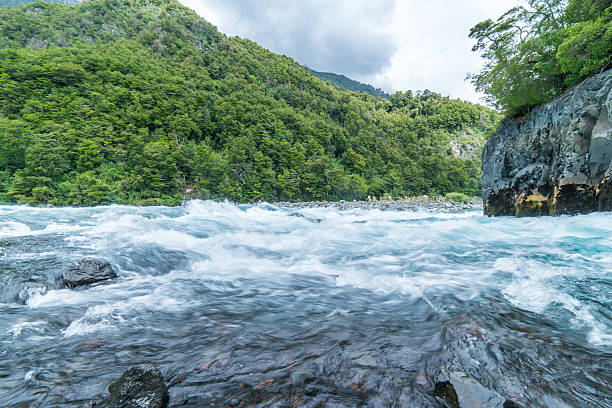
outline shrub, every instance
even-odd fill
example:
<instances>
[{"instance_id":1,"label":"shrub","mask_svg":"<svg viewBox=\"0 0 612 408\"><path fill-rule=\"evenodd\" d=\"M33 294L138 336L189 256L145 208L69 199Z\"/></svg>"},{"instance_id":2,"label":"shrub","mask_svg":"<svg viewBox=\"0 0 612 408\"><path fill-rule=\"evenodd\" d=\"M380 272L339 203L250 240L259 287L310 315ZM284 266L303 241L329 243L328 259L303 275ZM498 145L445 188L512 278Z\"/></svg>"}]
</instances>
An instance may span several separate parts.
<instances>
[{"instance_id":1,"label":"shrub","mask_svg":"<svg viewBox=\"0 0 612 408\"><path fill-rule=\"evenodd\" d=\"M452 193L447 193L445 197L445 201L450 202L468 203L473 200L468 196L466 194L454 192L450 192Z\"/></svg>"}]
</instances>

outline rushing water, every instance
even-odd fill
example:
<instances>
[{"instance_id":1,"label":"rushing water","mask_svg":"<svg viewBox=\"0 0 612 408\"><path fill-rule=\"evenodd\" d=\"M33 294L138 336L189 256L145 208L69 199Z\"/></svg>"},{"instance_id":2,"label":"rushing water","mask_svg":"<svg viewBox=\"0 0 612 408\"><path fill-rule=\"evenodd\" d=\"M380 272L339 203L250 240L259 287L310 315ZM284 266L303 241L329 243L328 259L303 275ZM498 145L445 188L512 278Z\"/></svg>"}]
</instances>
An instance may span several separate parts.
<instances>
[{"instance_id":1,"label":"rushing water","mask_svg":"<svg viewBox=\"0 0 612 408\"><path fill-rule=\"evenodd\" d=\"M83 407L107 397L107 386L132 365L148 362L159 366L169 385L170 406L351 407L442 407L432 394L435 382L448 375L464 376L466 387L477 393L494 393L529 407L612 407L612 214L523 219L483 217L477 210L453 213L318 209L289 210L268 205L251 206L195 201L178 208L139 208L120 206L89 208L55 208L0 207L0 407ZM108 260L119 273L116 280L72 290L62 287L58 277L65 268L84 258Z\"/></svg>"}]
</instances>

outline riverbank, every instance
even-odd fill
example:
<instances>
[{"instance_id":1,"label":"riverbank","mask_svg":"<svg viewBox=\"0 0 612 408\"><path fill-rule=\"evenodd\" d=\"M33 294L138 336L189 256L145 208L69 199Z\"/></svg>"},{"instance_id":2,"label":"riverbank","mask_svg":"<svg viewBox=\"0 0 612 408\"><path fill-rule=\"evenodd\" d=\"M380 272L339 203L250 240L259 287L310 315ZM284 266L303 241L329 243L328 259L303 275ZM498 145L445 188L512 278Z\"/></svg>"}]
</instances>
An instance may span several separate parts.
<instances>
[{"instance_id":1,"label":"riverbank","mask_svg":"<svg viewBox=\"0 0 612 408\"><path fill-rule=\"evenodd\" d=\"M367 210L377 209L383 211L439 211L446 212L477 209L482 209L482 202L475 202L465 203L428 200L420 201L350 201L328 202L321 202L317 201L311 202L276 202L271 204L275 206L287 208L332 208L342 210L362 209Z\"/></svg>"},{"instance_id":2,"label":"riverbank","mask_svg":"<svg viewBox=\"0 0 612 408\"><path fill-rule=\"evenodd\" d=\"M327 202L316 201L304 202L274 202L269 204L277 207L290 208L331 208L341 210L364 209L377 209L383 211L438 211L447 212L464 210L479 209L483 208L482 202L477 201L465 203L450 201L421 200L407 201L349 201ZM139 207L179 207L193 200L185 200L181 202L172 203L150 200L142 203L124 203L120 202L105 205L121 205ZM45 206L30 206L33 207L64 208L75 208L70 206L59 206L47 205ZM20 204L10 203L4 203L0 202L0 206L14 206ZM243 203L247 205L258 205L265 202L261 202ZM227 200L210 200L214 202L223 202ZM239 205L242 203L231 203Z\"/></svg>"}]
</instances>

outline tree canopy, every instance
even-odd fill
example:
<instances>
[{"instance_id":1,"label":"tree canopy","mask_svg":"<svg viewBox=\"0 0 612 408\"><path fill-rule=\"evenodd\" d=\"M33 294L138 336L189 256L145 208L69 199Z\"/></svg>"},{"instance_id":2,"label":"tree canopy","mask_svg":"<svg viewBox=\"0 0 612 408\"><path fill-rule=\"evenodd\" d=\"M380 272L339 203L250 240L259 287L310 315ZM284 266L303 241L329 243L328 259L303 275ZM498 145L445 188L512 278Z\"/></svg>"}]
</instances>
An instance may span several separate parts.
<instances>
[{"instance_id":1,"label":"tree canopy","mask_svg":"<svg viewBox=\"0 0 612 408\"><path fill-rule=\"evenodd\" d=\"M225 198L237 201L278 200L347 200L386 195L444 194L453 191L474 195L480 191L480 158L460 158L451 151L450 141L481 143L496 127L500 117L494 110L427 91L396 93L390 100L337 89L289 58L271 53L249 40L225 36L191 10L172 0L89 0L77 5L41 2L0 10L0 201L35 204L88 205L109 203L174 204L185 198Z\"/></svg>"},{"instance_id":2,"label":"tree canopy","mask_svg":"<svg viewBox=\"0 0 612 408\"><path fill-rule=\"evenodd\" d=\"M526 7L520 6L512 8L495 21L489 19L478 24L471 29L469 36L477 41L472 51L480 52L486 62L482 72L470 76L478 91L486 93L489 102L509 115L522 115L538 104L549 101L559 95L569 87L611 66L612 58L612 0L528 0Z\"/></svg>"}]
</instances>

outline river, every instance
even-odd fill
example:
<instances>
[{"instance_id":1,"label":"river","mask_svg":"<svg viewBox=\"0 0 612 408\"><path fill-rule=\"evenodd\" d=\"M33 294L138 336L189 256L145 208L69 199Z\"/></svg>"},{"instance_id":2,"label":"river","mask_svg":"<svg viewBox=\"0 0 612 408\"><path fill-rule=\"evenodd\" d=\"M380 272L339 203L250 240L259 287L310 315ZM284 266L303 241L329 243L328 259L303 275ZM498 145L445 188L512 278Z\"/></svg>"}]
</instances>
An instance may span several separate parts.
<instances>
[{"instance_id":1,"label":"river","mask_svg":"<svg viewBox=\"0 0 612 408\"><path fill-rule=\"evenodd\" d=\"M0 205L0 407L83 407L107 397L107 386L132 365L151 362L160 368L169 386L170 406L347 407L443 407L431 394L435 383L449 377L477 398L494 395L492 407L507 398L527 407L612 407L612 213L546 218L486 218L477 210L449 212L313 208L291 209L265 204L253 205L192 201L176 208L115 206L88 208L37 208ZM71 290L63 287L59 276L67 267L87 257L110 262L119 275L115 280Z\"/></svg>"}]
</instances>

